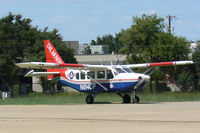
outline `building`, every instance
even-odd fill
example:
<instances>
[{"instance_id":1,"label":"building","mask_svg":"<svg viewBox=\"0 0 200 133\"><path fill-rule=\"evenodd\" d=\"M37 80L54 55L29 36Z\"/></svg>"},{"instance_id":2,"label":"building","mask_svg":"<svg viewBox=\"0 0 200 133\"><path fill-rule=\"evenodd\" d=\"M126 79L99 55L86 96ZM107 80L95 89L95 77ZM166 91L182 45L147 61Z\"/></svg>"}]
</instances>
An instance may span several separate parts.
<instances>
[{"instance_id":1,"label":"building","mask_svg":"<svg viewBox=\"0 0 200 133\"><path fill-rule=\"evenodd\" d=\"M78 53L79 46L79 42L77 41L64 41L65 45L66 43L67 48L75 49L74 50L74 54L77 55Z\"/></svg>"},{"instance_id":2,"label":"building","mask_svg":"<svg viewBox=\"0 0 200 133\"><path fill-rule=\"evenodd\" d=\"M79 45L79 53L78 51L79 55L85 55L96 54L94 55L101 54L99 55L105 54L109 54L109 46L107 45L92 45L86 44L83 44Z\"/></svg>"},{"instance_id":3,"label":"building","mask_svg":"<svg viewBox=\"0 0 200 133\"><path fill-rule=\"evenodd\" d=\"M91 53L92 54L109 54L109 46L107 45L90 45Z\"/></svg>"},{"instance_id":4,"label":"building","mask_svg":"<svg viewBox=\"0 0 200 133\"><path fill-rule=\"evenodd\" d=\"M197 49L200 44L199 42L191 42L190 45L190 47L189 47L191 51L189 54L189 57L192 58L192 53L193 55L195 51L200 49Z\"/></svg>"},{"instance_id":5,"label":"building","mask_svg":"<svg viewBox=\"0 0 200 133\"><path fill-rule=\"evenodd\" d=\"M128 56L120 54L115 55L107 54L106 55L102 54L103 55L75 55L75 57L78 63L81 64L87 64L100 65L102 64L107 65L111 65L111 64L115 65L117 62L121 64L126 61L126 57Z\"/></svg>"},{"instance_id":6,"label":"building","mask_svg":"<svg viewBox=\"0 0 200 133\"><path fill-rule=\"evenodd\" d=\"M91 54L90 45L88 44L81 44L80 46L79 44L78 54L80 55L84 55L87 54L85 55Z\"/></svg>"}]
</instances>

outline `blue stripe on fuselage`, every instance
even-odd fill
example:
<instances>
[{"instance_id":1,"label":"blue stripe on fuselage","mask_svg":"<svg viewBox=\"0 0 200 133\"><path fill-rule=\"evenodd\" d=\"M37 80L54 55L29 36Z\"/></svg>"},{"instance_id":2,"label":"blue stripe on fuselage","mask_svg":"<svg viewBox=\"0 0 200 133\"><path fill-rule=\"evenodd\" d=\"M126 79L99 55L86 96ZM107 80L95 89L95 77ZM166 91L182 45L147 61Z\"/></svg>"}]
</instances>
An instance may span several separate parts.
<instances>
[{"instance_id":1,"label":"blue stripe on fuselage","mask_svg":"<svg viewBox=\"0 0 200 133\"><path fill-rule=\"evenodd\" d=\"M105 91L101 86L96 83L92 82L82 82L77 84L68 82L66 80L62 80L62 79L58 82L62 85L65 86L69 86L81 92L89 93L96 92L100 92L98 93L105 92L115 92L126 91L131 89L136 85L138 81L132 82L112 82L114 83L105 82L100 84L104 86L104 87L108 89L108 91Z\"/></svg>"}]
</instances>

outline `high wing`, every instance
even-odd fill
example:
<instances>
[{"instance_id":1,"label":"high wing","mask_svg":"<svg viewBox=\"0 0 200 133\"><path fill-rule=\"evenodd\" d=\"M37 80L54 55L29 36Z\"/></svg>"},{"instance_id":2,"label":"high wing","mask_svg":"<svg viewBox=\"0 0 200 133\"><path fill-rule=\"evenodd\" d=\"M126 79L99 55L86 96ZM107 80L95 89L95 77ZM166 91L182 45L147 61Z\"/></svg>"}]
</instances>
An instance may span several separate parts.
<instances>
[{"instance_id":1,"label":"high wing","mask_svg":"<svg viewBox=\"0 0 200 133\"><path fill-rule=\"evenodd\" d=\"M23 68L39 69L71 69L86 70L106 70L110 67L107 66L101 65L95 65L79 64L69 64L65 63L61 64L57 63L39 62L26 62L22 63L17 63L14 65L18 65L16 66Z\"/></svg>"},{"instance_id":2,"label":"high wing","mask_svg":"<svg viewBox=\"0 0 200 133\"><path fill-rule=\"evenodd\" d=\"M122 67L137 68L142 68L153 67L158 66L156 67L167 66L171 66L184 65L195 64L193 63L195 62L191 61L187 60L189 61L179 61L165 62L153 63L149 63L135 64L122 65Z\"/></svg>"},{"instance_id":3,"label":"high wing","mask_svg":"<svg viewBox=\"0 0 200 133\"><path fill-rule=\"evenodd\" d=\"M22 63L16 63L17 66L23 68L40 69L70 69L87 70L106 70L110 68L109 66L103 65L96 65L78 64L69 64L65 63L61 64L57 63L39 62L26 62ZM191 61L171 61L173 62L168 62L152 63L134 64L122 65L122 67L137 68L143 68L159 66L168 66L185 65L192 64L195 62Z\"/></svg>"}]
</instances>

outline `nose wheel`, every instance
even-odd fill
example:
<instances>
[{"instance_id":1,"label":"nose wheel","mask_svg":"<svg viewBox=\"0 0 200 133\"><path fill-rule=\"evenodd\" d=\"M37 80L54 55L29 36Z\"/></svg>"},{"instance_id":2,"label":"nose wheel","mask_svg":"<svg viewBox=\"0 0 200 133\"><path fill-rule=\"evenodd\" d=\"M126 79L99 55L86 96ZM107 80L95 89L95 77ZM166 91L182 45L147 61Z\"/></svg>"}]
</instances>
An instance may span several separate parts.
<instances>
[{"instance_id":1,"label":"nose wheel","mask_svg":"<svg viewBox=\"0 0 200 133\"><path fill-rule=\"evenodd\" d=\"M139 103L140 100L138 96L135 96L133 100L133 103Z\"/></svg>"},{"instance_id":2,"label":"nose wheel","mask_svg":"<svg viewBox=\"0 0 200 133\"><path fill-rule=\"evenodd\" d=\"M140 99L139 98L136 94L136 89L134 89L133 92L133 103L137 103L135 104L139 103Z\"/></svg>"}]
</instances>

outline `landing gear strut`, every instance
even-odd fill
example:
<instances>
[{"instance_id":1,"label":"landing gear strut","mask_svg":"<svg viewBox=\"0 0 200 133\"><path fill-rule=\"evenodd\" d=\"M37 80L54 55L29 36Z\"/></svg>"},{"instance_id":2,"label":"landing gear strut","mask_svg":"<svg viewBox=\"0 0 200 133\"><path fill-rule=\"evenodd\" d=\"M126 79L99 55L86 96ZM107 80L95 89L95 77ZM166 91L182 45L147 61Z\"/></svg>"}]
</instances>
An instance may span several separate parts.
<instances>
[{"instance_id":1,"label":"landing gear strut","mask_svg":"<svg viewBox=\"0 0 200 133\"><path fill-rule=\"evenodd\" d=\"M136 94L136 89L134 89L133 92L133 103L139 103L140 99L139 98Z\"/></svg>"},{"instance_id":2,"label":"landing gear strut","mask_svg":"<svg viewBox=\"0 0 200 133\"><path fill-rule=\"evenodd\" d=\"M86 97L86 103L89 104L93 104L94 103L94 99L99 93L96 92L96 93L91 94Z\"/></svg>"}]
</instances>

